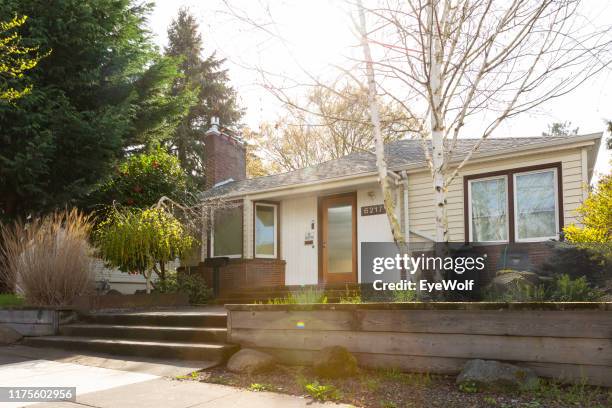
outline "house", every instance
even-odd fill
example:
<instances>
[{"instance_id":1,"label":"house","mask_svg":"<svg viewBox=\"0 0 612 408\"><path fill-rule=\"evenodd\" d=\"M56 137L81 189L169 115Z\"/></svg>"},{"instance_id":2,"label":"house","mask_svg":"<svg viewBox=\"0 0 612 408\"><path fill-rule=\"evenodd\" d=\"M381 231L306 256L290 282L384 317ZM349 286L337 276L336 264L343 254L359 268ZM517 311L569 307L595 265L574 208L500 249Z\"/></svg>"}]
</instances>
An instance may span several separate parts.
<instances>
[{"instance_id":1,"label":"house","mask_svg":"<svg viewBox=\"0 0 612 408\"><path fill-rule=\"evenodd\" d=\"M214 210L208 230L203 234L203 258L209 259L197 268L212 282L212 258L228 257L227 264L219 268L218 286L222 292L247 288L318 284L348 284L361 282L360 243L393 240L382 202L374 153L357 152L338 159L290 172L246 180L244 147L239 139L219 131L214 125L206 134L208 187L201 200L225 200L239 203L235 207ZM590 183L602 133L560 137L520 137L487 139L448 188L448 218L451 242L484 241L498 244L502 249L509 244L523 244L534 262L546 255L542 241L558 239L563 226L577 221L575 211L587 194L586 186ZM421 140L402 140L386 145L386 159L394 181L398 183L397 206L398 218L411 243L432 241L434 234L434 212L431 175L423 156ZM459 160L476 143L476 139L460 139L455 156Z\"/></svg>"}]
</instances>

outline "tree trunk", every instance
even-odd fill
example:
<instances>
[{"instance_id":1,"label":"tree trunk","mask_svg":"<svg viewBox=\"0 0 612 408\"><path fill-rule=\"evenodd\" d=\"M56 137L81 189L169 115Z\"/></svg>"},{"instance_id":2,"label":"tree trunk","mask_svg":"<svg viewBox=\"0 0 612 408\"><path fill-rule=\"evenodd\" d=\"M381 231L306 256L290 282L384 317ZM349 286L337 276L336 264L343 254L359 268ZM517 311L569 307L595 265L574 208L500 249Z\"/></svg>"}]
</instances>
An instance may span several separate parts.
<instances>
[{"instance_id":1,"label":"tree trunk","mask_svg":"<svg viewBox=\"0 0 612 408\"><path fill-rule=\"evenodd\" d=\"M375 140L375 146L376 162L383 198L383 202L390 225L394 240L398 245L403 247L405 240L395 210L395 203L393 195L394 189L389 181L387 168L384 156L384 142L381 130L380 116L378 104L376 98L377 92L372 58L367 36L365 12L361 0L358 3L359 21L360 25L358 29L361 35L361 43L365 59L368 88L368 99Z\"/></svg>"}]
</instances>

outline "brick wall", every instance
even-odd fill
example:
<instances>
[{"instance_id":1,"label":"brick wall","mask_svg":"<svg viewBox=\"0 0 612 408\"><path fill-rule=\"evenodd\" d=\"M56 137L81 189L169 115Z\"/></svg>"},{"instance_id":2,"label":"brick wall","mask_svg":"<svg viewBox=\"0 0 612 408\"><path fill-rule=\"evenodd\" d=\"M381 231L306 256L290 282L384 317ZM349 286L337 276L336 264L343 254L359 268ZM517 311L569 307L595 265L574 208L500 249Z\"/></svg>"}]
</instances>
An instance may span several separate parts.
<instances>
[{"instance_id":1,"label":"brick wall","mask_svg":"<svg viewBox=\"0 0 612 408\"><path fill-rule=\"evenodd\" d=\"M285 261L274 259L230 259L228 264L220 269L219 284L220 294L228 293L240 289L249 289L261 287L270 287L283 286L285 283ZM208 287L213 287L213 268L204 266L201 262L197 267L190 268L190 273L194 273L201 274L204 278Z\"/></svg>"},{"instance_id":2,"label":"brick wall","mask_svg":"<svg viewBox=\"0 0 612 408\"><path fill-rule=\"evenodd\" d=\"M236 181L243 180L246 178L246 154L244 145L234 138L223 133L215 132L207 132L204 139L205 145L205 166L206 176L205 189L209 189L217 183L227 180L231 178Z\"/></svg>"}]
</instances>

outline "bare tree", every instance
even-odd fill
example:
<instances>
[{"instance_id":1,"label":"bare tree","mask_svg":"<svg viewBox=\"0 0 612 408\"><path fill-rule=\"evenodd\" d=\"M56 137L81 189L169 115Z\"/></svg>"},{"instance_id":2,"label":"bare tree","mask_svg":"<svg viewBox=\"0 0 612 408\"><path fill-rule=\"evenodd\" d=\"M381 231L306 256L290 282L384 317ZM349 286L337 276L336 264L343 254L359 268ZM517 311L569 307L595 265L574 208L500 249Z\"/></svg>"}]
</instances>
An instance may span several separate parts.
<instances>
[{"instance_id":1,"label":"bare tree","mask_svg":"<svg viewBox=\"0 0 612 408\"><path fill-rule=\"evenodd\" d=\"M460 171L481 148L483 143L506 120L569 93L611 64L612 32L608 27L594 27L580 12L581 0L347 0L347 4L355 13L353 23L360 40L362 56L349 59L349 67L334 66L339 76L367 92L381 186L394 238L398 242L404 242L406 232L398 228L392 197L396 183L391 180L397 176L387 169L380 123L381 101L395 101L413 125L411 131L418 134L422 142L424 156L432 175L433 202L435 209L435 241L447 242L449 238L447 214L447 190ZM263 86L280 100L287 103L291 101L287 91L300 87L327 86L321 80L297 63L308 81L291 78L279 72L258 67ZM239 20L259 29L289 47L278 30L269 7L264 7L268 19L256 20L228 5L228 10ZM463 136L465 125L470 122L481 123L478 131L471 130L470 137L477 139L467 151L459 148L459 139ZM295 108L308 109L302 105Z\"/></svg>"},{"instance_id":2,"label":"bare tree","mask_svg":"<svg viewBox=\"0 0 612 408\"><path fill-rule=\"evenodd\" d=\"M356 4L359 17L354 23L360 33L370 93L388 96L402 105L408 115L417 121L423 117L420 135L423 141L424 154L431 171L435 210L436 242L448 242L448 229L446 191L458 173L481 147L483 143L503 121L570 92L611 64L610 52L612 40L607 29L586 27L578 12L580 0L517 0L501 2L494 0L386 0L367 7L358 0ZM466 152L457 151L458 140L467 121L477 116L486 124L475 136L479 140ZM376 105L372 102L372 123L376 126ZM383 155L382 146L377 142L377 155ZM379 160L382 178L384 164Z\"/></svg>"}]
</instances>

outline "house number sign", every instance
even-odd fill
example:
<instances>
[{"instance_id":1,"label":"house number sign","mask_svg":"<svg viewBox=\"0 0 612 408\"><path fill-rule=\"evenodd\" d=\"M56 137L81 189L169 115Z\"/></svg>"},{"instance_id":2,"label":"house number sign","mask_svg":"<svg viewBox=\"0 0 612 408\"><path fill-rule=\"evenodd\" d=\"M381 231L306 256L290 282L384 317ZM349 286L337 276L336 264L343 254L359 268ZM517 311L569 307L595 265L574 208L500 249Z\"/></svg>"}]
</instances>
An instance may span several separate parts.
<instances>
[{"instance_id":1,"label":"house number sign","mask_svg":"<svg viewBox=\"0 0 612 408\"><path fill-rule=\"evenodd\" d=\"M386 212L385 208L383 204L379 204L375 205L365 206L361 207L361 216L369 216L374 215L385 214Z\"/></svg>"}]
</instances>

